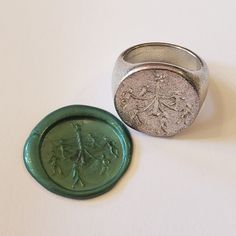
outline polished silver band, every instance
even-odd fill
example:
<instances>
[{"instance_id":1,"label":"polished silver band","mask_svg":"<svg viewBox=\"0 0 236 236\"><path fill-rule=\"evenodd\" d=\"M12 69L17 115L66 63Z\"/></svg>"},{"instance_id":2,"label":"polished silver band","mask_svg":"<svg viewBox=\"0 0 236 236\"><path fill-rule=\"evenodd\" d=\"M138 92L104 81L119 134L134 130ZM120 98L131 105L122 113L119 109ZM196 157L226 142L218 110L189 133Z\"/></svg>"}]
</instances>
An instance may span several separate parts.
<instances>
[{"instance_id":1,"label":"polished silver band","mask_svg":"<svg viewBox=\"0 0 236 236\"><path fill-rule=\"evenodd\" d=\"M171 136L178 133L190 125L194 121L205 98L208 86L208 69L206 64L198 55L186 48L172 44L155 42L136 45L126 50L118 57L113 70L112 83L115 107L122 120L131 127L142 132L155 136Z\"/></svg>"}]
</instances>

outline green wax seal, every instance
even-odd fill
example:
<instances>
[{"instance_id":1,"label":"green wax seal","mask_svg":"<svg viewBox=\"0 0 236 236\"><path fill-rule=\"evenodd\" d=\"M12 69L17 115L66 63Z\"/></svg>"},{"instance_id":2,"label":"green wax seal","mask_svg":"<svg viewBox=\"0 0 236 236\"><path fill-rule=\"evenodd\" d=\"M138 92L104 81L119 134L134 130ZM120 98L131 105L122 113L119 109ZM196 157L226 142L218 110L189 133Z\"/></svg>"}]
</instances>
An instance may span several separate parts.
<instances>
[{"instance_id":1,"label":"green wax seal","mask_svg":"<svg viewBox=\"0 0 236 236\"><path fill-rule=\"evenodd\" d=\"M130 135L125 126L116 118L111 114L103 110L94 107L78 105L72 105L55 111L44 118L33 130L26 142L24 149L24 161L27 168L31 175L42 185L50 191L63 196L82 199L94 197L103 193L111 189L126 171L131 160L132 148L132 143Z\"/></svg>"}]
</instances>

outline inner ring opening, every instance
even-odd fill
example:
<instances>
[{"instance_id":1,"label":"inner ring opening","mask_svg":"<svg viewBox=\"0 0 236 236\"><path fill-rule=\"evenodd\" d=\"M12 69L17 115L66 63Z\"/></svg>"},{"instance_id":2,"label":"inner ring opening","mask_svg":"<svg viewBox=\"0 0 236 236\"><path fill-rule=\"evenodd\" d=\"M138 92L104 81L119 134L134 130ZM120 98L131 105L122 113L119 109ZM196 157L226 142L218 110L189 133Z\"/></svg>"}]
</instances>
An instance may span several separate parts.
<instances>
[{"instance_id":1,"label":"inner ring opening","mask_svg":"<svg viewBox=\"0 0 236 236\"><path fill-rule=\"evenodd\" d=\"M144 44L135 46L127 50L124 54L124 60L130 63L136 64L137 63L142 63L147 62L151 63L156 62L172 64L186 69L189 70L195 71L201 69L202 65L202 62L200 58L195 54L187 49L174 45L170 44L158 43L152 43L148 44Z\"/></svg>"}]
</instances>

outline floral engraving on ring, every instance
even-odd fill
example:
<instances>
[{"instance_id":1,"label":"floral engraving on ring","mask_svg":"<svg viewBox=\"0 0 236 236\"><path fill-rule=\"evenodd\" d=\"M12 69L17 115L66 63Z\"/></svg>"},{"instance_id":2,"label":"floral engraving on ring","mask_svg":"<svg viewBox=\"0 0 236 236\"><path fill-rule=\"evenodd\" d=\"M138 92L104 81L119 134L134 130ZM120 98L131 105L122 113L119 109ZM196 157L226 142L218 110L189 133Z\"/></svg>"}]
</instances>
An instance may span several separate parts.
<instances>
[{"instance_id":1,"label":"floral engraving on ring","mask_svg":"<svg viewBox=\"0 0 236 236\"><path fill-rule=\"evenodd\" d=\"M170 118L170 112L174 112L179 118L175 121L177 126L182 123L187 126L190 119L193 115L193 106L187 103L185 97L177 89L164 94L162 92L162 86L164 85L166 76L164 75L160 75L157 71L153 71L154 81L155 83L154 88L147 85L142 86L138 91L134 92L134 89L130 87L122 93L121 101L121 105L122 109L126 109L130 103L134 104L131 112L130 110L130 121L131 125L139 125L145 123L145 119L142 119L142 114L146 113L148 116L157 117L159 121L160 128L164 134L167 134L168 126L168 122ZM180 109L179 103L184 104Z\"/></svg>"}]
</instances>

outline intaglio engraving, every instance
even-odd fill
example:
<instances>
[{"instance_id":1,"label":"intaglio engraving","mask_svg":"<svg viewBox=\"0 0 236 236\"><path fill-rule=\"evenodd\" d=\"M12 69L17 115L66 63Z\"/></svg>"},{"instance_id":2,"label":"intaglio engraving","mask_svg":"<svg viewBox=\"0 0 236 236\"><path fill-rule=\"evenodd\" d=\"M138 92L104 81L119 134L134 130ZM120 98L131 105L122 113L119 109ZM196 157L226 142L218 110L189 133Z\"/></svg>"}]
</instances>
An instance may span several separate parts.
<instances>
[{"instance_id":1,"label":"intaglio engraving","mask_svg":"<svg viewBox=\"0 0 236 236\"><path fill-rule=\"evenodd\" d=\"M74 190L77 186L83 187L86 186L86 179L83 179L82 175L83 169L95 163L96 166L99 171L99 175L105 175L113 161L120 156L118 149L115 142L108 137L99 135L95 133L88 133L83 130L84 125L83 121L77 121L70 124L74 132L74 138L70 140L61 139L52 141L52 149L50 153L48 163L50 167L53 176L57 175L66 178L65 174L63 170L63 162L66 162L70 170L68 175L71 177L71 186Z\"/></svg>"},{"instance_id":2,"label":"intaglio engraving","mask_svg":"<svg viewBox=\"0 0 236 236\"><path fill-rule=\"evenodd\" d=\"M150 70L152 71L141 72L124 81L122 86L116 97L116 106L119 113L126 123L138 130L154 135L169 136L190 125L195 116L198 109L197 95L192 86L179 75L175 74L175 73L163 70Z\"/></svg>"}]
</instances>

